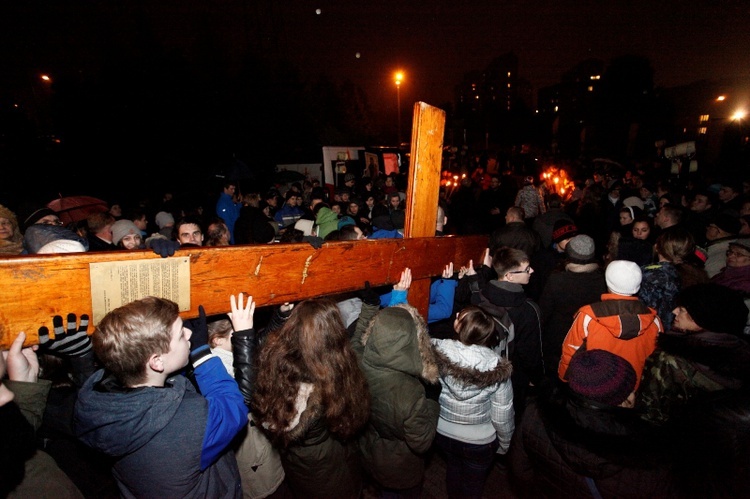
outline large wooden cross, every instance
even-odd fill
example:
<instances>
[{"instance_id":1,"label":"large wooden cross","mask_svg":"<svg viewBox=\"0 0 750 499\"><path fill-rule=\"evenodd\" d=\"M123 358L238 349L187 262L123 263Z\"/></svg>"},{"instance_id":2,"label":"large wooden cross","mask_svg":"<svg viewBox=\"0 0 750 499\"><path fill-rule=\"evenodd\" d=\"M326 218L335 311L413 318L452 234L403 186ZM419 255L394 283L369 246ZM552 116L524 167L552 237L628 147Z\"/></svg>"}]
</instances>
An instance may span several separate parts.
<instances>
[{"instance_id":1,"label":"large wooden cross","mask_svg":"<svg viewBox=\"0 0 750 499\"><path fill-rule=\"evenodd\" d=\"M174 257L190 257L190 309L181 313L184 318L197 316L198 305L203 305L208 315L229 312L229 295L241 292L252 295L258 306L272 305L362 289L366 280L374 286L397 283L403 268L410 267L413 279L408 299L426 318L431 277L440 275L446 264L464 265L471 259L478 260L487 244L487 236L435 237L445 116L444 111L418 101L414 106L412 145L409 172L404 239L395 239L331 242L316 250L308 244L277 244L181 249ZM149 250L55 255L19 256L0 259L0 348L6 349L19 331L27 332L27 344L38 343L37 329L45 324L52 331L52 316L71 313L93 316L90 268L91 263L116 262L161 258Z\"/></svg>"}]
</instances>

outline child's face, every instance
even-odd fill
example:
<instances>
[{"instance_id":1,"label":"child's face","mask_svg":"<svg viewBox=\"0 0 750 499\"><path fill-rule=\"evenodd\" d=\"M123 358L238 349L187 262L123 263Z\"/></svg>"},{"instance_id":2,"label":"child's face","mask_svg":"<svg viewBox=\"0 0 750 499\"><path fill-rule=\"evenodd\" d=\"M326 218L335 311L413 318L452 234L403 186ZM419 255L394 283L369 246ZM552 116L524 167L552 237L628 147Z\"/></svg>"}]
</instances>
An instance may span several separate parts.
<instances>
[{"instance_id":1,"label":"child's face","mask_svg":"<svg viewBox=\"0 0 750 499\"><path fill-rule=\"evenodd\" d=\"M164 365L165 372L172 373L182 369L188 362L190 350L190 344L189 340L192 334L191 330L183 327L183 320L179 317L171 326L171 339L168 353L161 354Z\"/></svg>"}]
</instances>

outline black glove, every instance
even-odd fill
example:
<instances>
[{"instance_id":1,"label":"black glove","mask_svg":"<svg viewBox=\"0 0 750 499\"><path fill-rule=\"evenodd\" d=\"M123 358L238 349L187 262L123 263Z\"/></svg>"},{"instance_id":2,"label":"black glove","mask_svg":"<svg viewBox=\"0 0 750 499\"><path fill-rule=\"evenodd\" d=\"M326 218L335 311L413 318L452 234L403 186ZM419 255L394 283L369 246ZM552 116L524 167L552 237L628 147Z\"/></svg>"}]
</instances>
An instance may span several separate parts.
<instances>
[{"instance_id":1,"label":"black glove","mask_svg":"<svg viewBox=\"0 0 750 499\"><path fill-rule=\"evenodd\" d=\"M423 385L425 390L425 394L426 398L434 401L439 402L439 397L441 393L442 389L442 385L439 381L435 384L431 384L425 381L420 379Z\"/></svg>"},{"instance_id":2,"label":"black glove","mask_svg":"<svg viewBox=\"0 0 750 499\"><path fill-rule=\"evenodd\" d=\"M365 288L359 291L359 297L365 304L379 307L381 302L379 294L375 290L371 288L369 281L365 281Z\"/></svg>"},{"instance_id":3,"label":"black glove","mask_svg":"<svg viewBox=\"0 0 750 499\"><path fill-rule=\"evenodd\" d=\"M155 239L150 242L150 246L154 253L159 254L163 258L174 255L176 250L181 246L179 242L165 239Z\"/></svg>"},{"instance_id":4,"label":"black glove","mask_svg":"<svg viewBox=\"0 0 750 499\"><path fill-rule=\"evenodd\" d=\"M91 351L92 347L91 340L87 333L89 318L87 314L81 315L80 326L77 327L75 314L70 313L67 317L67 324L65 329L63 326L63 320L62 316L57 315L53 317L53 323L55 338L50 340L48 327L43 326L38 330L40 350L43 353L48 353L62 357L77 357L82 356Z\"/></svg>"},{"instance_id":5,"label":"black glove","mask_svg":"<svg viewBox=\"0 0 750 499\"><path fill-rule=\"evenodd\" d=\"M198 310L200 315L194 319L189 319L184 321L183 326L191 330L192 334L190 338L191 350L195 350L200 347L208 344L208 331L206 314L203 306L200 304Z\"/></svg>"},{"instance_id":6,"label":"black glove","mask_svg":"<svg viewBox=\"0 0 750 499\"><path fill-rule=\"evenodd\" d=\"M325 241L321 238L316 236L304 236L302 241L305 241L309 243L315 249L320 249Z\"/></svg>"}]
</instances>

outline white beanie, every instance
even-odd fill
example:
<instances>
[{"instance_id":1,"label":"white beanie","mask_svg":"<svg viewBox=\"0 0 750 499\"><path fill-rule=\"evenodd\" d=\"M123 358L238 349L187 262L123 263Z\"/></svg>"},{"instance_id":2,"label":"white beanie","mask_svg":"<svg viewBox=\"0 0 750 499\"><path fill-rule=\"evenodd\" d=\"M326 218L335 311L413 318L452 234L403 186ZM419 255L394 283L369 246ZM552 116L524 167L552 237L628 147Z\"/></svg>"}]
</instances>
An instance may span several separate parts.
<instances>
[{"instance_id":1,"label":"white beanie","mask_svg":"<svg viewBox=\"0 0 750 499\"><path fill-rule=\"evenodd\" d=\"M135 235L142 235L140 230L131 220L123 219L115 222L112 226L112 231L113 237L112 241L116 246L125 236L130 234Z\"/></svg>"},{"instance_id":2,"label":"white beanie","mask_svg":"<svg viewBox=\"0 0 750 499\"><path fill-rule=\"evenodd\" d=\"M622 295L634 295L639 291L642 278L641 268L634 262L627 260L615 260L608 265L605 272L605 277L607 286L610 292Z\"/></svg>"},{"instance_id":3,"label":"white beanie","mask_svg":"<svg viewBox=\"0 0 750 499\"><path fill-rule=\"evenodd\" d=\"M161 211L156 214L155 219L157 225L162 229L166 226L170 225L174 225L174 218L169 212Z\"/></svg>"}]
</instances>

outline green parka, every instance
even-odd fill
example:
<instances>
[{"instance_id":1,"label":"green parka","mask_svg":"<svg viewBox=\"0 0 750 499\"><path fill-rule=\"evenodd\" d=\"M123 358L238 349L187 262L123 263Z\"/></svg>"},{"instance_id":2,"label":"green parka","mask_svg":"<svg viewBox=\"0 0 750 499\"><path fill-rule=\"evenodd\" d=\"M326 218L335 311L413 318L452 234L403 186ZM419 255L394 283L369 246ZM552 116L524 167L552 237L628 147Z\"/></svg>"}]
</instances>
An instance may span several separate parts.
<instances>
[{"instance_id":1,"label":"green parka","mask_svg":"<svg viewBox=\"0 0 750 499\"><path fill-rule=\"evenodd\" d=\"M426 398L424 387L420 379L432 384L439 383L437 365L425 322L416 309L408 304L399 304L379 311L369 323L365 331L359 326L352 339L354 348L360 357L363 371L367 379L371 395L371 416L369 424L359 442L364 466L380 485L388 488L401 489L411 488L421 483L425 469L424 455L430 448L435 436L440 407L437 401ZM365 304L359 320L365 319L373 310Z\"/></svg>"}]
</instances>

